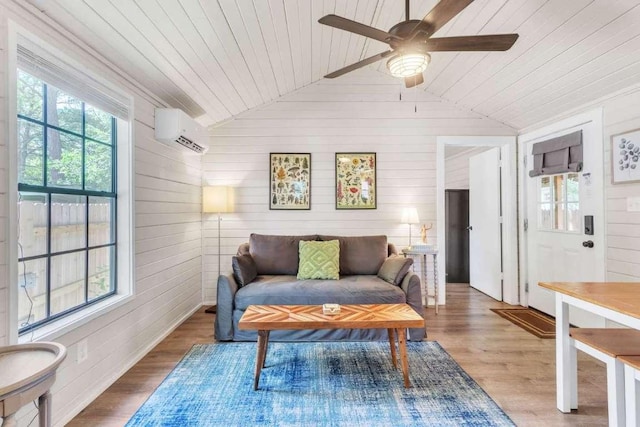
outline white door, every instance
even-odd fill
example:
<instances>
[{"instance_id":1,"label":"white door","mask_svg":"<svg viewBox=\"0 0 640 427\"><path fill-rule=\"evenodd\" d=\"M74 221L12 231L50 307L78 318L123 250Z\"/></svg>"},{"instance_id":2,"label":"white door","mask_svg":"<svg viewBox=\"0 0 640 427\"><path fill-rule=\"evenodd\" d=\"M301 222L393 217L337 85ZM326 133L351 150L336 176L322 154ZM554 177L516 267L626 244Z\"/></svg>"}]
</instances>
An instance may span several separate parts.
<instances>
[{"instance_id":1,"label":"white door","mask_svg":"<svg viewBox=\"0 0 640 427\"><path fill-rule=\"evenodd\" d=\"M498 300L502 300L500 205L500 148L493 148L469 159L469 220L470 285L484 293Z\"/></svg>"},{"instance_id":2,"label":"white door","mask_svg":"<svg viewBox=\"0 0 640 427\"><path fill-rule=\"evenodd\" d=\"M603 147L601 123L596 113L593 120L582 116L577 120L564 122L537 134L534 138L521 137L527 166L522 170L525 190L527 229L526 234L526 280L528 284L527 305L555 316L554 293L538 286L540 281L604 281L604 263L603 160ZM559 174L532 178L527 175L533 164L532 147L535 143L574 132L579 130L583 131L583 168L581 172ZM585 233L585 215L593 218L593 235ZM586 325L589 320L577 312L572 318L573 323Z\"/></svg>"}]
</instances>

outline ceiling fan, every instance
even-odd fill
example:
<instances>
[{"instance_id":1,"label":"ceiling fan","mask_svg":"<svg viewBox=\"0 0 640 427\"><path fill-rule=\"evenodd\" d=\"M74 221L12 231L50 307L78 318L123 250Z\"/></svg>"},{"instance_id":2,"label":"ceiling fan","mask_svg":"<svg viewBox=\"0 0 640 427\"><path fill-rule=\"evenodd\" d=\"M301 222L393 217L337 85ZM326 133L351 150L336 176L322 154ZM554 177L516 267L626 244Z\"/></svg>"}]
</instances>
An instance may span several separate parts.
<instances>
[{"instance_id":1,"label":"ceiling fan","mask_svg":"<svg viewBox=\"0 0 640 427\"><path fill-rule=\"evenodd\" d=\"M405 12L406 20L396 24L386 32L361 23L331 14L319 19L319 23L368 37L389 44L391 50L380 53L335 71L325 76L327 78L334 78L388 57L387 66L392 75L396 77L404 78L406 87L413 87L424 82L423 72L427 67L431 59L430 52L457 51L505 51L512 47L519 35L517 34L482 35L434 38L431 36L475 0L442 0L421 20L410 19L410 0L405 0Z\"/></svg>"}]
</instances>

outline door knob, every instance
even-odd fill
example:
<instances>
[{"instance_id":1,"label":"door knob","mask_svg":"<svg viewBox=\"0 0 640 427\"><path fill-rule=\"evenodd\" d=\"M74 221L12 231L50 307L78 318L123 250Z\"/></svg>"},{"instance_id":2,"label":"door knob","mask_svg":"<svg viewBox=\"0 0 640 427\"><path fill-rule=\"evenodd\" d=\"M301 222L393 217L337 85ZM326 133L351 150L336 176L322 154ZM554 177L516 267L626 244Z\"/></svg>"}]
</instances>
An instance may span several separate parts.
<instances>
[{"instance_id":1,"label":"door knob","mask_svg":"<svg viewBox=\"0 0 640 427\"><path fill-rule=\"evenodd\" d=\"M594 242L590 240L582 242L583 247L589 248L593 248L594 246Z\"/></svg>"},{"instance_id":2,"label":"door knob","mask_svg":"<svg viewBox=\"0 0 640 427\"><path fill-rule=\"evenodd\" d=\"M470 226L466 227L466 229L470 231L474 228L472 226Z\"/></svg>"}]
</instances>

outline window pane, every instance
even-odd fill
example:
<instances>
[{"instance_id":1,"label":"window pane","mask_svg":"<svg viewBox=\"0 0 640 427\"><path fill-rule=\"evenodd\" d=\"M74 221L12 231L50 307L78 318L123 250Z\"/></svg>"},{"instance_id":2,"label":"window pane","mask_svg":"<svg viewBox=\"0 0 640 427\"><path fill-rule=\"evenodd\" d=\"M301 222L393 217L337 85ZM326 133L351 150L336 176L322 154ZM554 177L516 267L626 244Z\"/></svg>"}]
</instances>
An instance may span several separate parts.
<instances>
[{"instance_id":1,"label":"window pane","mask_svg":"<svg viewBox=\"0 0 640 427\"><path fill-rule=\"evenodd\" d=\"M549 177L542 177L540 181L540 197L539 202L546 203L551 202L552 200L552 194L551 181Z\"/></svg>"},{"instance_id":2,"label":"window pane","mask_svg":"<svg viewBox=\"0 0 640 427\"><path fill-rule=\"evenodd\" d=\"M17 113L20 115L40 121L43 121L43 93L44 87L42 81L18 69L17 94L18 98Z\"/></svg>"},{"instance_id":3,"label":"window pane","mask_svg":"<svg viewBox=\"0 0 640 427\"><path fill-rule=\"evenodd\" d=\"M567 231L581 231L581 219L580 212L579 203L567 203Z\"/></svg>"},{"instance_id":4,"label":"window pane","mask_svg":"<svg viewBox=\"0 0 640 427\"><path fill-rule=\"evenodd\" d=\"M47 155L48 168L47 181L49 186L82 189L82 184L81 178L82 174L82 138L71 135L48 128Z\"/></svg>"},{"instance_id":5,"label":"window pane","mask_svg":"<svg viewBox=\"0 0 640 427\"><path fill-rule=\"evenodd\" d=\"M569 173L567 181L567 202L578 202L580 194L579 193L579 174L575 173Z\"/></svg>"},{"instance_id":6,"label":"window pane","mask_svg":"<svg viewBox=\"0 0 640 427\"><path fill-rule=\"evenodd\" d=\"M51 220L52 224L51 237L51 252L54 253L83 248L86 246L86 196L51 194Z\"/></svg>"},{"instance_id":7,"label":"window pane","mask_svg":"<svg viewBox=\"0 0 640 427\"><path fill-rule=\"evenodd\" d=\"M85 303L85 251L79 251L79 252L51 257L51 316L64 311Z\"/></svg>"},{"instance_id":8,"label":"window pane","mask_svg":"<svg viewBox=\"0 0 640 427\"><path fill-rule=\"evenodd\" d=\"M33 256L42 255L47 253L47 236L48 206L46 194L30 193L21 192L19 195L18 210L19 236L18 258L24 258Z\"/></svg>"},{"instance_id":9,"label":"window pane","mask_svg":"<svg viewBox=\"0 0 640 427\"><path fill-rule=\"evenodd\" d=\"M50 85L47 85L47 124L80 134L82 133L82 102L76 98L73 97Z\"/></svg>"},{"instance_id":10,"label":"window pane","mask_svg":"<svg viewBox=\"0 0 640 427\"><path fill-rule=\"evenodd\" d=\"M554 229L559 230L565 230L565 206L563 203L559 203L555 205L555 214Z\"/></svg>"},{"instance_id":11,"label":"window pane","mask_svg":"<svg viewBox=\"0 0 640 427\"><path fill-rule=\"evenodd\" d=\"M46 318L46 298L47 258L43 258L35 260L20 262L18 266L18 327L23 328Z\"/></svg>"},{"instance_id":12,"label":"window pane","mask_svg":"<svg viewBox=\"0 0 640 427\"><path fill-rule=\"evenodd\" d=\"M552 216L552 206L549 202L544 204L540 204L538 208L538 225L539 229L544 230L551 230L553 222L552 221L553 217Z\"/></svg>"},{"instance_id":13,"label":"window pane","mask_svg":"<svg viewBox=\"0 0 640 427\"><path fill-rule=\"evenodd\" d=\"M112 267L114 264L114 246L111 246L89 251L89 292L88 299L91 300L107 294L113 291L114 287L112 271Z\"/></svg>"},{"instance_id":14,"label":"window pane","mask_svg":"<svg viewBox=\"0 0 640 427\"><path fill-rule=\"evenodd\" d=\"M89 197L89 247L97 246L111 243L115 243L115 229L113 226L115 204L115 200L110 198L96 197Z\"/></svg>"},{"instance_id":15,"label":"window pane","mask_svg":"<svg viewBox=\"0 0 640 427\"><path fill-rule=\"evenodd\" d=\"M553 175L554 191L554 201L556 202L560 202L565 200L564 175L555 175L554 177Z\"/></svg>"},{"instance_id":16,"label":"window pane","mask_svg":"<svg viewBox=\"0 0 640 427\"><path fill-rule=\"evenodd\" d=\"M86 141L86 152L85 165L86 169L85 176L85 189L89 190L102 191L108 192L112 191L112 147L107 145L90 141Z\"/></svg>"},{"instance_id":17,"label":"window pane","mask_svg":"<svg viewBox=\"0 0 640 427\"><path fill-rule=\"evenodd\" d=\"M111 144L112 140L112 116L104 112L89 105L85 105L85 110L85 127L86 136L103 142Z\"/></svg>"},{"instance_id":18,"label":"window pane","mask_svg":"<svg viewBox=\"0 0 640 427\"><path fill-rule=\"evenodd\" d=\"M43 185L43 173L44 169L43 165L44 127L18 118L18 182L21 183L35 185Z\"/></svg>"}]
</instances>

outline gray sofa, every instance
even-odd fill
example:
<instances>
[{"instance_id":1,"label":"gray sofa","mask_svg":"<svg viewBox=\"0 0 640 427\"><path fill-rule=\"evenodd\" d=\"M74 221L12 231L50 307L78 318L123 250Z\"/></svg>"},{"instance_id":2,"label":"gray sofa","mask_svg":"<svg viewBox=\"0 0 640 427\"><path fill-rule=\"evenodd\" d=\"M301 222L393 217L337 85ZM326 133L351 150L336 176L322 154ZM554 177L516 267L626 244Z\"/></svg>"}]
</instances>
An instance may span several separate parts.
<instances>
[{"instance_id":1,"label":"gray sofa","mask_svg":"<svg viewBox=\"0 0 640 427\"><path fill-rule=\"evenodd\" d=\"M379 270L387 258L398 256L395 247L387 242L386 236L346 237L318 235L294 236L280 236L252 234L249 242L239 246L237 257L248 259L254 264L257 276L242 286L242 277L236 280L239 273L219 276L217 286L217 313L215 321L215 338L221 341L256 341L256 331L238 330L238 322L248 306L258 304L287 304L320 305L326 303L351 304L408 303L419 315L424 316L419 276L410 271L396 281L397 286L378 277ZM300 280L296 277L299 262L298 249L300 240L340 240L340 280ZM387 340L387 332L383 329L355 330L308 330L272 331L270 341L363 340ZM425 337L425 328L409 329L409 340L420 341ZM234 272L237 266L237 259L234 259Z\"/></svg>"}]
</instances>

